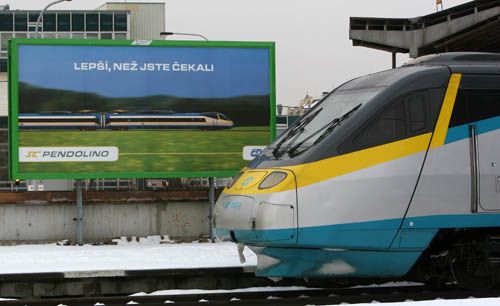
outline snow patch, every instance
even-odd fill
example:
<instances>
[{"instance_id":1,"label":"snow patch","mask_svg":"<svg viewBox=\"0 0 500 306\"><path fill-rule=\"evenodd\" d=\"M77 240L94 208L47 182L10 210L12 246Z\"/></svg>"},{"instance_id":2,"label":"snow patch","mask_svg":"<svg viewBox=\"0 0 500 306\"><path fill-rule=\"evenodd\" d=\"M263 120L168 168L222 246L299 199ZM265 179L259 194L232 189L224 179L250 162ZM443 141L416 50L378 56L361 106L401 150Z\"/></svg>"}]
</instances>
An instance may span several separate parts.
<instances>
[{"instance_id":1,"label":"snow patch","mask_svg":"<svg viewBox=\"0 0 500 306\"><path fill-rule=\"evenodd\" d=\"M245 264L240 264L236 245L230 242L208 243L184 243L178 244L158 243L159 238L152 238L147 241L138 239L131 244L124 238L127 243L116 245L98 245L70 246L51 244L0 246L0 274L63 272L68 276L83 275L87 273L104 276L108 275L123 274L123 270L132 270L202 268L231 267L255 267L257 263L257 256L249 249L245 247L244 254L247 260ZM163 236L162 241L167 240Z\"/></svg>"},{"instance_id":2,"label":"snow patch","mask_svg":"<svg viewBox=\"0 0 500 306\"><path fill-rule=\"evenodd\" d=\"M281 262L280 260L273 257L261 254L257 254L257 269L260 270L265 270L280 263Z\"/></svg>"},{"instance_id":3,"label":"snow patch","mask_svg":"<svg viewBox=\"0 0 500 306\"><path fill-rule=\"evenodd\" d=\"M279 282L284 278L280 277L268 277L268 280L269 278L272 282L277 283Z\"/></svg>"},{"instance_id":4,"label":"snow patch","mask_svg":"<svg viewBox=\"0 0 500 306\"><path fill-rule=\"evenodd\" d=\"M352 266L345 262L341 260L333 260L332 262L324 264L317 272L321 274L328 275L338 275L351 274L357 271L356 270L353 266Z\"/></svg>"},{"instance_id":5,"label":"snow patch","mask_svg":"<svg viewBox=\"0 0 500 306\"><path fill-rule=\"evenodd\" d=\"M425 284L416 282L400 281L389 281L391 282L387 282L379 284L361 285L352 286L351 288L368 288L387 287L399 287L418 286L425 286L423 285Z\"/></svg>"},{"instance_id":6,"label":"snow patch","mask_svg":"<svg viewBox=\"0 0 500 306\"><path fill-rule=\"evenodd\" d=\"M382 303L391 306L496 306L500 305L500 298L479 298L477 299L472 299L448 300L438 299L427 301L412 301L404 302L386 303ZM356 306L373 306L373 303L364 303L362 304L356 304ZM340 303L343 305L348 303Z\"/></svg>"},{"instance_id":7,"label":"snow patch","mask_svg":"<svg viewBox=\"0 0 500 306\"><path fill-rule=\"evenodd\" d=\"M219 289L215 290L193 289L173 289L156 291L148 294L142 292L140 293L133 294L133 296L140 295L177 295L200 294L204 294L229 293L252 292L261 292L284 291L293 291L314 290L318 290L321 288L311 288L299 286L279 287L274 287L268 286L266 287L255 287L235 289Z\"/></svg>"}]
</instances>

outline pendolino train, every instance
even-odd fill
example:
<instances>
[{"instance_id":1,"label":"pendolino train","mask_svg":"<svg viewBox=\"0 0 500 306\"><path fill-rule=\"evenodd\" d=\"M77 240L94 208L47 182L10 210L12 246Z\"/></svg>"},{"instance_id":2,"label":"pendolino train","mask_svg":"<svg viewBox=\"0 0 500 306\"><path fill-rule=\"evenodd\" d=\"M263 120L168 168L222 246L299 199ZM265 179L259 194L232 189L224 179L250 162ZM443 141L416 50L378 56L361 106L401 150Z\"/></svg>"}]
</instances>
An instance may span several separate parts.
<instances>
[{"instance_id":1,"label":"pendolino train","mask_svg":"<svg viewBox=\"0 0 500 306\"><path fill-rule=\"evenodd\" d=\"M107 129L114 130L143 129L200 129L204 130L227 129L234 127L233 121L223 114L218 112L194 113L175 113L171 111L148 111L140 113L124 113L118 112L98 113L82 112L78 113L64 112L59 112L40 114L19 114L19 127L21 130L30 129L66 129L89 130Z\"/></svg>"},{"instance_id":2,"label":"pendolino train","mask_svg":"<svg viewBox=\"0 0 500 306\"><path fill-rule=\"evenodd\" d=\"M218 238L249 246L258 256L257 274L265 277L318 278L348 280L402 278L437 284L454 281L467 288L488 288L498 283L500 259L500 54L480 53L447 53L419 58L399 68L381 72L351 80L333 91L270 145L226 187L216 203L214 224Z\"/></svg>"}]
</instances>

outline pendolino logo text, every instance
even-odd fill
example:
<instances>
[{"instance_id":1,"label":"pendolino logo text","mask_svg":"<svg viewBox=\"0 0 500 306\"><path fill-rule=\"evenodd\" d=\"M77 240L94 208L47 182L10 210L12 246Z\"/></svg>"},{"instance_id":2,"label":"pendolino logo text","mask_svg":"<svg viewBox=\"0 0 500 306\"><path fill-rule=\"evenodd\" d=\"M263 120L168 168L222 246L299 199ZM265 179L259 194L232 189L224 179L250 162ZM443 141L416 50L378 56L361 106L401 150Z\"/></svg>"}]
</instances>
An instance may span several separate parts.
<instances>
[{"instance_id":1,"label":"pendolino logo text","mask_svg":"<svg viewBox=\"0 0 500 306\"><path fill-rule=\"evenodd\" d=\"M118 147L19 147L19 161L22 162L90 162L113 161L118 161Z\"/></svg>"}]
</instances>

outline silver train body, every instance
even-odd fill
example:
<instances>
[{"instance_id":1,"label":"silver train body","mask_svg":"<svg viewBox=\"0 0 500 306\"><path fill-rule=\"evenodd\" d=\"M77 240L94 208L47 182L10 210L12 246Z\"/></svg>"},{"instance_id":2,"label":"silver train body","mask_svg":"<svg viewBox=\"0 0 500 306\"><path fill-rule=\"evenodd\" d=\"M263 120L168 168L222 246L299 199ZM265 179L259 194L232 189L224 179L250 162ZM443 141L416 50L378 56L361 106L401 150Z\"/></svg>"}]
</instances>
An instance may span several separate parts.
<instances>
[{"instance_id":1,"label":"silver train body","mask_svg":"<svg viewBox=\"0 0 500 306\"><path fill-rule=\"evenodd\" d=\"M467 288L484 288L494 286L499 276L500 252L500 55L481 53L450 53L418 59L400 68L358 78L344 84L332 92L291 127L235 178L218 199L215 209L216 233L220 239L245 244L258 255L257 274L266 277L349 279L408 279L426 282L443 283L452 280Z\"/></svg>"}]
</instances>

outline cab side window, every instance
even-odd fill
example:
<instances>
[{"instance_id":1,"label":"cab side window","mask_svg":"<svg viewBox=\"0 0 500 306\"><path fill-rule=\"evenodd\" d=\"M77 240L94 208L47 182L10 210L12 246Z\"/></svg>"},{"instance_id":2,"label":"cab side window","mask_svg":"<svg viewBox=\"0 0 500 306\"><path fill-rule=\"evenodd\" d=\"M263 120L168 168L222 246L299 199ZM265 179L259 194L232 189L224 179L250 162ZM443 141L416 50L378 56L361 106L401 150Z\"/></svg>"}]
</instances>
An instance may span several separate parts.
<instances>
[{"instance_id":1,"label":"cab side window","mask_svg":"<svg viewBox=\"0 0 500 306\"><path fill-rule=\"evenodd\" d=\"M396 103L391 106L381 115L364 129L354 140L354 146L359 149L386 143L404 138L407 134L407 125L405 113L405 103Z\"/></svg>"},{"instance_id":2,"label":"cab side window","mask_svg":"<svg viewBox=\"0 0 500 306\"><path fill-rule=\"evenodd\" d=\"M353 137L343 144L339 150L343 154L396 141L415 136L431 131L433 127L430 123L434 120L431 114L436 111L429 111L429 94L426 92L421 92L408 95L397 100L389 106L359 131L354 133Z\"/></svg>"},{"instance_id":3,"label":"cab side window","mask_svg":"<svg viewBox=\"0 0 500 306\"><path fill-rule=\"evenodd\" d=\"M408 97L405 102L406 102L407 113L409 128L409 132L410 136L418 135L422 132L426 132L428 127L428 117L427 119L428 112L427 108L428 108L427 96L423 94L419 94L417 95L413 95Z\"/></svg>"},{"instance_id":4,"label":"cab side window","mask_svg":"<svg viewBox=\"0 0 500 306\"><path fill-rule=\"evenodd\" d=\"M464 75L462 79L455 103L450 122L449 127L453 127L488 119L500 116L500 76L486 75Z\"/></svg>"}]
</instances>

